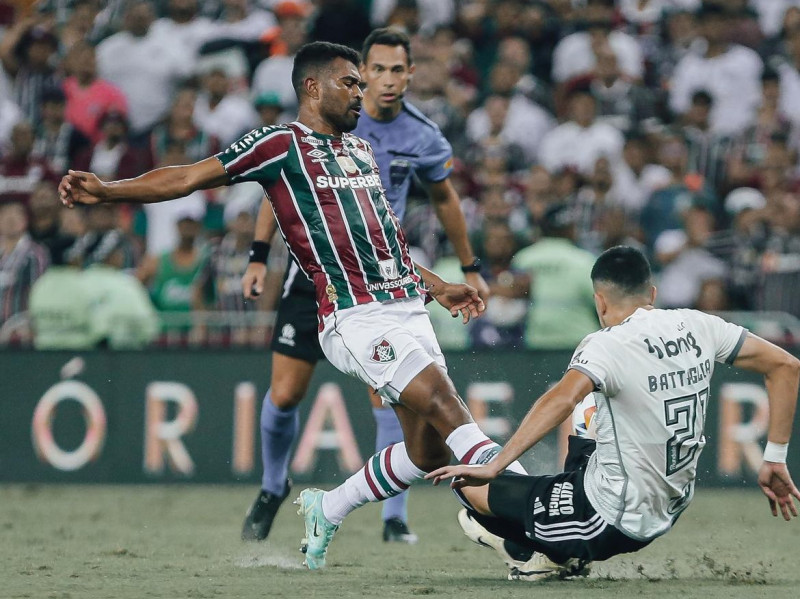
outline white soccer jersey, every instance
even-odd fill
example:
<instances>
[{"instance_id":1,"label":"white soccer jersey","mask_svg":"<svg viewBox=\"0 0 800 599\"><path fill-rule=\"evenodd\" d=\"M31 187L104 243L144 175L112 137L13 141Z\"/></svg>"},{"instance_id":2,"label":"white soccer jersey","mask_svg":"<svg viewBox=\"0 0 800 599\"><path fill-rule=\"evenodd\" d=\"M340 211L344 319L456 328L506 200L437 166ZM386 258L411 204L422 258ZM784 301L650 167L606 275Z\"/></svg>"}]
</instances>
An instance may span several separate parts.
<instances>
[{"instance_id":1,"label":"white soccer jersey","mask_svg":"<svg viewBox=\"0 0 800 599\"><path fill-rule=\"evenodd\" d=\"M667 310L641 308L620 324L588 335L575 351L569 367L588 375L595 383L597 449L587 464L585 487L588 499L603 518L635 539L646 540L667 532L693 496L698 458L705 444L704 427L710 380L716 361L731 363L738 353L747 331L720 318L689 309Z\"/></svg>"}]
</instances>

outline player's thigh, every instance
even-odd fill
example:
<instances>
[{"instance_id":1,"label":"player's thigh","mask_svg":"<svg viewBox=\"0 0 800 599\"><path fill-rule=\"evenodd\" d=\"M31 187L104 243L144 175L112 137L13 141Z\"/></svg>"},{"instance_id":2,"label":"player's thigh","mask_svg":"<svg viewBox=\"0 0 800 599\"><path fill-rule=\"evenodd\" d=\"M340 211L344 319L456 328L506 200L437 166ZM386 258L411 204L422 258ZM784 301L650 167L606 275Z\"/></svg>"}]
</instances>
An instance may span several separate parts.
<instances>
[{"instance_id":1,"label":"player's thigh","mask_svg":"<svg viewBox=\"0 0 800 599\"><path fill-rule=\"evenodd\" d=\"M385 404L383 397L373 388L368 386L367 391L370 402L373 408L382 409L391 409L391 407Z\"/></svg>"},{"instance_id":2,"label":"player's thigh","mask_svg":"<svg viewBox=\"0 0 800 599\"><path fill-rule=\"evenodd\" d=\"M431 363L411 380L400 395L400 403L417 414L437 430L441 437L445 438L461 425L472 422L471 416L466 406L459 396L450 378L442 367L435 363Z\"/></svg>"},{"instance_id":3,"label":"player's thigh","mask_svg":"<svg viewBox=\"0 0 800 599\"><path fill-rule=\"evenodd\" d=\"M450 463L451 454L450 450L436 429L420 416L402 405L394 405L394 409L402 428L406 450L412 462L419 468L427 472Z\"/></svg>"},{"instance_id":4,"label":"player's thigh","mask_svg":"<svg viewBox=\"0 0 800 599\"><path fill-rule=\"evenodd\" d=\"M396 403L408 382L427 366L435 362L435 358L429 355L406 326L403 309L394 309L386 304L370 303L338 311L325 318L323 331L320 335L320 343L328 360L339 370L356 377L377 391L388 403Z\"/></svg>"}]
</instances>

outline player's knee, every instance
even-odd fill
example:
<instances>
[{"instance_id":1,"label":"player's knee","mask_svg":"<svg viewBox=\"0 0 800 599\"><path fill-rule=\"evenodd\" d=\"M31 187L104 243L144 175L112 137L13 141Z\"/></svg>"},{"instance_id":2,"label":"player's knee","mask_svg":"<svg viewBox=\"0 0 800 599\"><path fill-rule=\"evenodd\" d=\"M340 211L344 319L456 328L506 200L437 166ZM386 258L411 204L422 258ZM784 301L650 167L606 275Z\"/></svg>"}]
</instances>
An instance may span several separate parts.
<instances>
[{"instance_id":1,"label":"player's knee","mask_svg":"<svg viewBox=\"0 0 800 599\"><path fill-rule=\"evenodd\" d=\"M427 447L422 451L417 452L409 451L409 457L416 467L426 472L430 472L446 465L450 464L451 454L448 448L444 445L441 447Z\"/></svg>"},{"instance_id":2,"label":"player's knee","mask_svg":"<svg viewBox=\"0 0 800 599\"><path fill-rule=\"evenodd\" d=\"M289 387L273 387L271 390L270 395L272 403L279 409L286 410L296 407L302 400L305 394L305 389L302 390Z\"/></svg>"}]
</instances>

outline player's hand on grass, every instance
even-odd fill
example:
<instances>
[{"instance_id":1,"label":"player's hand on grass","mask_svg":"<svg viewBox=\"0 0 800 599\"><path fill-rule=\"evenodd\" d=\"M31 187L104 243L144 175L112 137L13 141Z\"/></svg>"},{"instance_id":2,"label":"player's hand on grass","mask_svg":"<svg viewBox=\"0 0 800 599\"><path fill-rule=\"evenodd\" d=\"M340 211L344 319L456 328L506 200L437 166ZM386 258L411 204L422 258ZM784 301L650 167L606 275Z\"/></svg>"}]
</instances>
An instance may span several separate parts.
<instances>
[{"instance_id":1,"label":"player's hand on grass","mask_svg":"<svg viewBox=\"0 0 800 599\"><path fill-rule=\"evenodd\" d=\"M441 481L455 477L450 484L451 489L459 489L468 486L481 486L486 484L497 477L499 473L494 466L491 463L487 464L468 464L449 465L433 471L425 475L425 479L432 480L434 485L438 485Z\"/></svg>"},{"instance_id":2,"label":"player's hand on grass","mask_svg":"<svg viewBox=\"0 0 800 599\"><path fill-rule=\"evenodd\" d=\"M460 313L465 324L471 319L477 318L481 316L485 309L485 304L474 287L466 284L458 284L442 282L430 287L430 292L436 301L449 310L454 319Z\"/></svg>"},{"instance_id":3,"label":"player's hand on grass","mask_svg":"<svg viewBox=\"0 0 800 599\"><path fill-rule=\"evenodd\" d=\"M266 265L258 262L249 263L241 280L242 291L245 299L253 299L259 296L263 293L265 277L267 273L267 269Z\"/></svg>"},{"instance_id":4,"label":"player's hand on grass","mask_svg":"<svg viewBox=\"0 0 800 599\"><path fill-rule=\"evenodd\" d=\"M92 173L70 170L63 176L58 188L60 201L65 206L70 208L77 204L93 205L103 201L105 185L97 176Z\"/></svg>"},{"instance_id":5,"label":"player's hand on grass","mask_svg":"<svg viewBox=\"0 0 800 599\"><path fill-rule=\"evenodd\" d=\"M773 516L778 516L778 506L786 522L799 515L794 501L795 498L800 500L800 492L792 480L786 464L764 461L758 473L758 483L762 491L768 498Z\"/></svg>"}]
</instances>

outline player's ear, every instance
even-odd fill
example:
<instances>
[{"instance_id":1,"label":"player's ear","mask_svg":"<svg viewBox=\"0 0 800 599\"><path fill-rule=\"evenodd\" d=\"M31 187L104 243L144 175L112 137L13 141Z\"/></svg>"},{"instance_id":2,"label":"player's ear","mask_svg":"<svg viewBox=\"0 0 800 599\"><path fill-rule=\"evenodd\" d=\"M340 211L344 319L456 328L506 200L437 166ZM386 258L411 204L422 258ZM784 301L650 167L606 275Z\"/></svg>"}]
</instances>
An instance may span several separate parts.
<instances>
[{"instance_id":1,"label":"player's ear","mask_svg":"<svg viewBox=\"0 0 800 599\"><path fill-rule=\"evenodd\" d=\"M412 63L408 66L408 69L409 77L413 77L413 76L415 72L415 65L416 64Z\"/></svg>"},{"instance_id":2,"label":"player's ear","mask_svg":"<svg viewBox=\"0 0 800 599\"><path fill-rule=\"evenodd\" d=\"M651 305L655 305L657 294L657 289L655 285L651 285L650 296L650 303Z\"/></svg>"},{"instance_id":3,"label":"player's ear","mask_svg":"<svg viewBox=\"0 0 800 599\"><path fill-rule=\"evenodd\" d=\"M319 82L318 80L312 77L307 77L303 83L305 90L309 97L315 100L319 100L320 95Z\"/></svg>"},{"instance_id":4,"label":"player's ear","mask_svg":"<svg viewBox=\"0 0 800 599\"><path fill-rule=\"evenodd\" d=\"M604 321L603 316L607 310L607 305L604 297L598 291L594 291L594 298L597 315L602 325Z\"/></svg>"}]
</instances>

